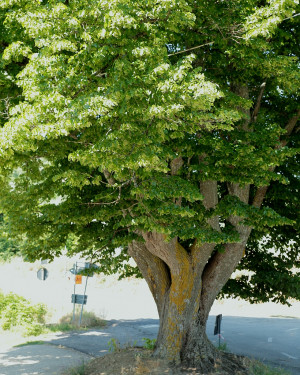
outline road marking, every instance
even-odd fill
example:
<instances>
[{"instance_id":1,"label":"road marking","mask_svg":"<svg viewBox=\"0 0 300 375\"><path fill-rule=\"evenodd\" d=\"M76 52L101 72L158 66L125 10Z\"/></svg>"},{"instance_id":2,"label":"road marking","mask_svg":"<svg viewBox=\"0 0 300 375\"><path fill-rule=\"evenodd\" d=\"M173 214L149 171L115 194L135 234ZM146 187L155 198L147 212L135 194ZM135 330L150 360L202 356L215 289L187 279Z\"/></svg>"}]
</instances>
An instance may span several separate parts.
<instances>
[{"instance_id":1,"label":"road marking","mask_svg":"<svg viewBox=\"0 0 300 375\"><path fill-rule=\"evenodd\" d=\"M293 359L297 360L299 358L295 357L294 357L286 353L282 352L280 353L291 359Z\"/></svg>"},{"instance_id":2,"label":"road marking","mask_svg":"<svg viewBox=\"0 0 300 375\"><path fill-rule=\"evenodd\" d=\"M273 338L271 337L269 337L268 340L269 343L273 342Z\"/></svg>"}]
</instances>

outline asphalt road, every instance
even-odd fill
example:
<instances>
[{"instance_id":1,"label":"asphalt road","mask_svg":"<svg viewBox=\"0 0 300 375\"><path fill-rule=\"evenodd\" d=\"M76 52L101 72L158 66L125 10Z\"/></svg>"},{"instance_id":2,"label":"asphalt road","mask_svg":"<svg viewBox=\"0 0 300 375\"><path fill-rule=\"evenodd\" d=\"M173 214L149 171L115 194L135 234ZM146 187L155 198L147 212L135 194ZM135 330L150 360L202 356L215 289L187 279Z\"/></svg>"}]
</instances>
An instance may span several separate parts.
<instances>
[{"instance_id":1,"label":"asphalt road","mask_svg":"<svg viewBox=\"0 0 300 375\"><path fill-rule=\"evenodd\" d=\"M300 375L300 319L255 318L233 317L224 316L222 321L221 330L221 343L225 342L228 349L233 353L240 354L259 359L271 365L281 367L288 370L293 374ZM61 345L71 348L95 357L103 355L109 352L109 347L114 345L111 339L118 345L124 346L129 345L144 345L143 338L155 339L157 335L159 324L159 320L149 319L140 320L126 320L110 321L105 329L97 330L90 330L86 332L80 332L63 335L51 341L52 344ZM218 343L218 336L213 335L215 321L215 317L211 316L208 321L207 332L210 339L217 345Z\"/></svg>"},{"instance_id":2,"label":"asphalt road","mask_svg":"<svg viewBox=\"0 0 300 375\"><path fill-rule=\"evenodd\" d=\"M127 346L144 345L143 338L155 339L157 334L159 321L154 319L140 319L138 320L121 320L109 321L107 327L100 329L60 334L53 338L48 340L46 345L35 345L7 349L4 353L0 353L0 375L51 375L60 374L62 370L83 360L107 354L114 345ZM226 342L227 348L233 353L246 355L263 361L271 365L287 369L294 375L300 375L300 319L255 318L233 317L224 316L222 322L222 334L221 343ZM213 335L215 319L212 315L208 320L207 332L210 339L217 345L218 337Z\"/></svg>"},{"instance_id":3,"label":"asphalt road","mask_svg":"<svg viewBox=\"0 0 300 375\"><path fill-rule=\"evenodd\" d=\"M8 348L0 351L0 375L60 375L62 371L82 365L83 362L87 362L93 358L90 356L72 349L67 349L55 345L44 344L40 345L25 345L27 346Z\"/></svg>"},{"instance_id":4,"label":"asphalt road","mask_svg":"<svg viewBox=\"0 0 300 375\"><path fill-rule=\"evenodd\" d=\"M286 369L295 375L300 375L300 319L257 318L237 317L231 317L225 316L222 322L222 334L228 347L231 352L244 355L258 359L273 366L281 367ZM208 322L207 332L210 339L215 343L219 342L217 336L213 336L214 320L211 316Z\"/></svg>"}]
</instances>

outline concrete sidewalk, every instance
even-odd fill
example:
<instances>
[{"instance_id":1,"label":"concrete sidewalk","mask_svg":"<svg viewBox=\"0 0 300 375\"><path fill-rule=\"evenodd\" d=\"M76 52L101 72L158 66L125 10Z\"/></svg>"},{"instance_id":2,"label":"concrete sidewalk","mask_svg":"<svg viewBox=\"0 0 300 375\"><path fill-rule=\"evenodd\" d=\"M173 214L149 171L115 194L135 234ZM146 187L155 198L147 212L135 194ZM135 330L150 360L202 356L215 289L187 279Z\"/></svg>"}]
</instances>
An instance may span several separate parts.
<instances>
[{"instance_id":1,"label":"concrete sidewalk","mask_svg":"<svg viewBox=\"0 0 300 375\"><path fill-rule=\"evenodd\" d=\"M37 345L29 345L5 349L0 354L0 375L59 375L66 369L80 365L94 358L91 356L69 348L48 344L39 344Z\"/></svg>"}]
</instances>

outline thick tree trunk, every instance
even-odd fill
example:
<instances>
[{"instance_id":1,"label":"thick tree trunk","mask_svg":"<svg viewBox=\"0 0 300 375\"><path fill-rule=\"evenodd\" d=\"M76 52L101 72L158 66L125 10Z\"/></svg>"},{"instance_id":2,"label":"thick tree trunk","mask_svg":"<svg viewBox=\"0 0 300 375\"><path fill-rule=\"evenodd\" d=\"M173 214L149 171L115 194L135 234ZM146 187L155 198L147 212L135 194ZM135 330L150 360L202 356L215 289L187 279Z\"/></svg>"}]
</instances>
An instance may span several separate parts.
<instances>
[{"instance_id":1,"label":"thick tree trunk","mask_svg":"<svg viewBox=\"0 0 300 375\"><path fill-rule=\"evenodd\" d=\"M160 319L160 325L155 352L156 356L162 357L177 365L189 367L195 367L205 373L217 367L221 368L224 363L228 363L228 359L224 360L225 355L214 347L208 339L206 333L206 324L210 309L217 295L233 271L243 254L244 244L229 244L225 253L214 253L214 244L205 244L188 252L175 240L166 243L161 235L154 233L144 234L145 243L133 242L129 250L130 254L136 261L149 286L157 305ZM227 260L226 267L223 262ZM223 264L223 270L219 267Z\"/></svg>"},{"instance_id":2,"label":"thick tree trunk","mask_svg":"<svg viewBox=\"0 0 300 375\"><path fill-rule=\"evenodd\" d=\"M209 341L205 331L209 308L200 310L201 298L201 279L202 273L200 268L197 273L191 261L182 262L180 269L172 273L167 266L163 267L158 258L149 252L145 244L134 242L130 248L130 254L134 257L148 284L156 302L160 318L160 327L157 340L155 355L165 358L176 364L194 365L207 367L206 363L209 363L209 368L217 357L217 351ZM211 245L207 245L207 249L202 248L209 254L211 251ZM157 246L159 245L159 236L156 236ZM180 246L177 242L177 255L179 252Z\"/></svg>"},{"instance_id":3,"label":"thick tree trunk","mask_svg":"<svg viewBox=\"0 0 300 375\"><path fill-rule=\"evenodd\" d=\"M204 370L209 370L218 358L218 353L206 336L206 323L209 311L210 310L200 309L201 301L201 276L193 274L192 270L186 270L177 279L173 279L172 285L165 297L163 313L160 319L160 327L155 354L161 357L167 358L171 362L178 364L183 364L189 366L196 366Z\"/></svg>"}]
</instances>

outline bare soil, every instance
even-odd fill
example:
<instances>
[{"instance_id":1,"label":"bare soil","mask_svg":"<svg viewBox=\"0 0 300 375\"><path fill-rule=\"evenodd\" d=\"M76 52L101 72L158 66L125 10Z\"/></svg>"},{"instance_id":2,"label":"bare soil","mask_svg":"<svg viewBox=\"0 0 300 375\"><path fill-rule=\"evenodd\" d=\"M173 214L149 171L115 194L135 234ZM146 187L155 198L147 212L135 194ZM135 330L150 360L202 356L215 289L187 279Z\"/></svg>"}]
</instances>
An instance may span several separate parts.
<instances>
[{"instance_id":1,"label":"bare soil","mask_svg":"<svg viewBox=\"0 0 300 375\"><path fill-rule=\"evenodd\" d=\"M152 351L138 348L131 348L118 351L93 360L87 364L84 375L167 375L238 375L242 375L250 373L246 370L249 368L250 363L249 359L243 357L239 357L226 353L226 355L231 357L229 361L227 361L228 365L226 369L222 368L222 371L218 365L215 366L215 370L212 372L204 374L195 368L181 368L172 366L165 360L154 358L152 355Z\"/></svg>"}]
</instances>

